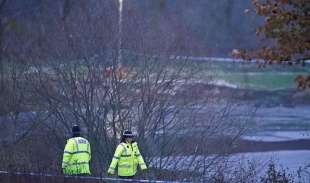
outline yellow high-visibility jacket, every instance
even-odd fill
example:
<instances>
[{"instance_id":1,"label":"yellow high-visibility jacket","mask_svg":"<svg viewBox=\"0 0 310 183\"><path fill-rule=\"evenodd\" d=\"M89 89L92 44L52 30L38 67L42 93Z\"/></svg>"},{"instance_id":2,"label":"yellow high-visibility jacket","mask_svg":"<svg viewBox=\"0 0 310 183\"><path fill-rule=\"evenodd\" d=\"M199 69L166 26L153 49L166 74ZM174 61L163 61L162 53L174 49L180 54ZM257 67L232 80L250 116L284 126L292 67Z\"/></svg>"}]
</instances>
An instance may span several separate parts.
<instances>
[{"instance_id":1,"label":"yellow high-visibility jacket","mask_svg":"<svg viewBox=\"0 0 310 183\"><path fill-rule=\"evenodd\" d=\"M84 138L80 137L73 137L75 138L71 138L68 140L64 150L63 159L62 163L63 173L69 175L90 174L91 172L90 173L89 163L91 159L91 150L89 142Z\"/></svg>"},{"instance_id":2,"label":"yellow high-visibility jacket","mask_svg":"<svg viewBox=\"0 0 310 183\"><path fill-rule=\"evenodd\" d=\"M138 145L135 141L131 144L122 142L124 143L120 143L117 147L113 158L108 171L109 174L114 174L117 165L118 169L118 176L133 176L136 174L138 165L140 166L141 170L143 170L147 169L147 167L139 150Z\"/></svg>"}]
</instances>

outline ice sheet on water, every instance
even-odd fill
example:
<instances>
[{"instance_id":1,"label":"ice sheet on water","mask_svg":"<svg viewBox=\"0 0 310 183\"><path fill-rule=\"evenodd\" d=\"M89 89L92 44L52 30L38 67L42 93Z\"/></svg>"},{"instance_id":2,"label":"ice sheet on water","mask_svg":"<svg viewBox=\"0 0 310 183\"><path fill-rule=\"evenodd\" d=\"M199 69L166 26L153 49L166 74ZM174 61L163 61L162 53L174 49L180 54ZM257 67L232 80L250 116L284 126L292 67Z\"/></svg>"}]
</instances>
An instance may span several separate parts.
<instances>
[{"instance_id":1,"label":"ice sheet on water","mask_svg":"<svg viewBox=\"0 0 310 183\"><path fill-rule=\"evenodd\" d=\"M306 139L310 139L310 132L308 131L267 131L263 132L259 132L255 134L243 136L242 138L246 140L260 141L269 142L289 141L295 140Z\"/></svg>"},{"instance_id":2,"label":"ice sheet on water","mask_svg":"<svg viewBox=\"0 0 310 183\"><path fill-rule=\"evenodd\" d=\"M310 165L310 150L297 150L295 151L283 151L261 152L256 152L242 153L234 154L227 158L226 163L227 163L226 167L233 169L240 166L240 162L249 162L254 161L260 165L264 165L265 166L271 161L275 163L277 167L281 167L288 170L289 174L296 175L298 169ZM212 161L217 155L205 156L196 156L190 155L188 156L168 156L160 158L156 157L153 158L150 164L151 167L155 167L163 169L175 170L192 171L198 171L202 172L203 168L204 162ZM267 167L263 169L263 171L267 169Z\"/></svg>"}]
</instances>

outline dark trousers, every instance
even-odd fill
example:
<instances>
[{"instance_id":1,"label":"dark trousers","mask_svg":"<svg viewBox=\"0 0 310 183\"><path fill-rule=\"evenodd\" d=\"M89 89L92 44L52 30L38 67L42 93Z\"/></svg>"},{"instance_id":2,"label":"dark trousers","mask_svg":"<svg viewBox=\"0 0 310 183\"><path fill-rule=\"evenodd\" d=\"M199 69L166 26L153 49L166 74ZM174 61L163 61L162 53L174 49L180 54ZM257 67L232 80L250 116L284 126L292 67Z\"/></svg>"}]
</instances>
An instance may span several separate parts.
<instances>
[{"instance_id":1,"label":"dark trousers","mask_svg":"<svg viewBox=\"0 0 310 183\"><path fill-rule=\"evenodd\" d=\"M119 178L126 179L133 179L135 177L133 176L119 176Z\"/></svg>"},{"instance_id":2,"label":"dark trousers","mask_svg":"<svg viewBox=\"0 0 310 183\"><path fill-rule=\"evenodd\" d=\"M89 174L63 174L66 176L92 176Z\"/></svg>"}]
</instances>

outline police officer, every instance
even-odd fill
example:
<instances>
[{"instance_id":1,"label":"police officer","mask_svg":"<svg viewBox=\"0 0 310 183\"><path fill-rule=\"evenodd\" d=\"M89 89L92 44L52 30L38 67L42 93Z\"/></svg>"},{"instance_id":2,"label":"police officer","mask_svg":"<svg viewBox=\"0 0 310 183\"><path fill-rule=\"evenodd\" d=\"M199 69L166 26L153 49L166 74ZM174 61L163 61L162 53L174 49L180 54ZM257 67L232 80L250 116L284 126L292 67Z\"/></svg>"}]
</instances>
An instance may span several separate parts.
<instances>
[{"instance_id":1,"label":"police officer","mask_svg":"<svg viewBox=\"0 0 310 183\"><path fill-rule=\"evenodd\" d=\"M134 136L131 131L127 130L123 132L121 142L117 147L113 158L109 168L108 170L108 174L115 174L115 170L117 165L118 167L118 176L121 178L133 178L137 171L137 166L139 165L142 171L147 169L147 167L139 150L138 145L133 139Z\"/></svg>"},{"instance_id":2,"label":"police officer","mask_svg":"<svg viewBox=\"0 0 310 183\"><path fill-rule=\"evenodd\" d=\"M90 144L87 139L83 138L80 133L81 133L80 127L78 125L74 125L72 128L72 138L68 139L64 151L62 165L63 173L67 175L89 175L91 174L89 166L89 164L91 157L91 151Z\"/></svg>"}]
</instances>

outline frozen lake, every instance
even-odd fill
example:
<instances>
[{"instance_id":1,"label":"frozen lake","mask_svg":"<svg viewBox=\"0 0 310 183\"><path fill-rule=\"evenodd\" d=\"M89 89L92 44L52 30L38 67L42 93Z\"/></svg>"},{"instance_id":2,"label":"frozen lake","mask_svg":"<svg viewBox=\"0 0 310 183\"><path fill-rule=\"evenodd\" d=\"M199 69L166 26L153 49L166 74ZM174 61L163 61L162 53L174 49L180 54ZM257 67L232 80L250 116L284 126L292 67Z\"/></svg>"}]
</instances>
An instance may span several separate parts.
<instances>
[{"instance_id":1,"label":"frozen lake","mask_svg":"<svg viewBox=\"0 0 310 183\"><path fill-rule=\"evenodd\" d=\"M243 139L247 140L256 141L271 142L288 141L304 139L310 139L310 131L264 131L262 132L254 133L250 135L247 135L243 136Z\"/></svg>"},{"instance_id":2,"label":"frozen lake","mask_svg":"<svg viewBox=\"0 0 310 183\"><path fill-rule=\"evenodd\" d=\"M233 159L239 159L252 160L264 163L266 163L271 160L272 161L276 162L278 165L283 167L284 168L289 168L290 171L295 172L301 167L303 167L307 165L310 165L310 150L298 150L296 151L282 151L264 152L244 153L236 154L231 157Z\"/></svg>"},{"instance_id":3,"label":"frozen lake","mask_svg":"<svg viewBox=\"0 0 310 183\"><path fill-rule=\"evenodd\" d=\"M240 153L234 154L228 157L227 158L225 166L232 171L241 166L248 166L249 161L257 165L257 170L258 176L266 173L267 166L270 162L274 162L277 166L277 168L283 168L289 173L296 177L298 170L310 165L310 150L298 150L296 151L282 151L264 152L244 153ZM162 162L161 167L163 169L176 170L191 171L195 171L204 172L203 168L204 162L211 162L216 155L208 156L192 156L176 156L166 157L162 158ZM158 158L154 158L150 166L159 168L160 164ZM310 180L308 176L309 175L305 175L306 180ZM212 169L207 171L212 172Z\"/></svg>"}]
</instances>

